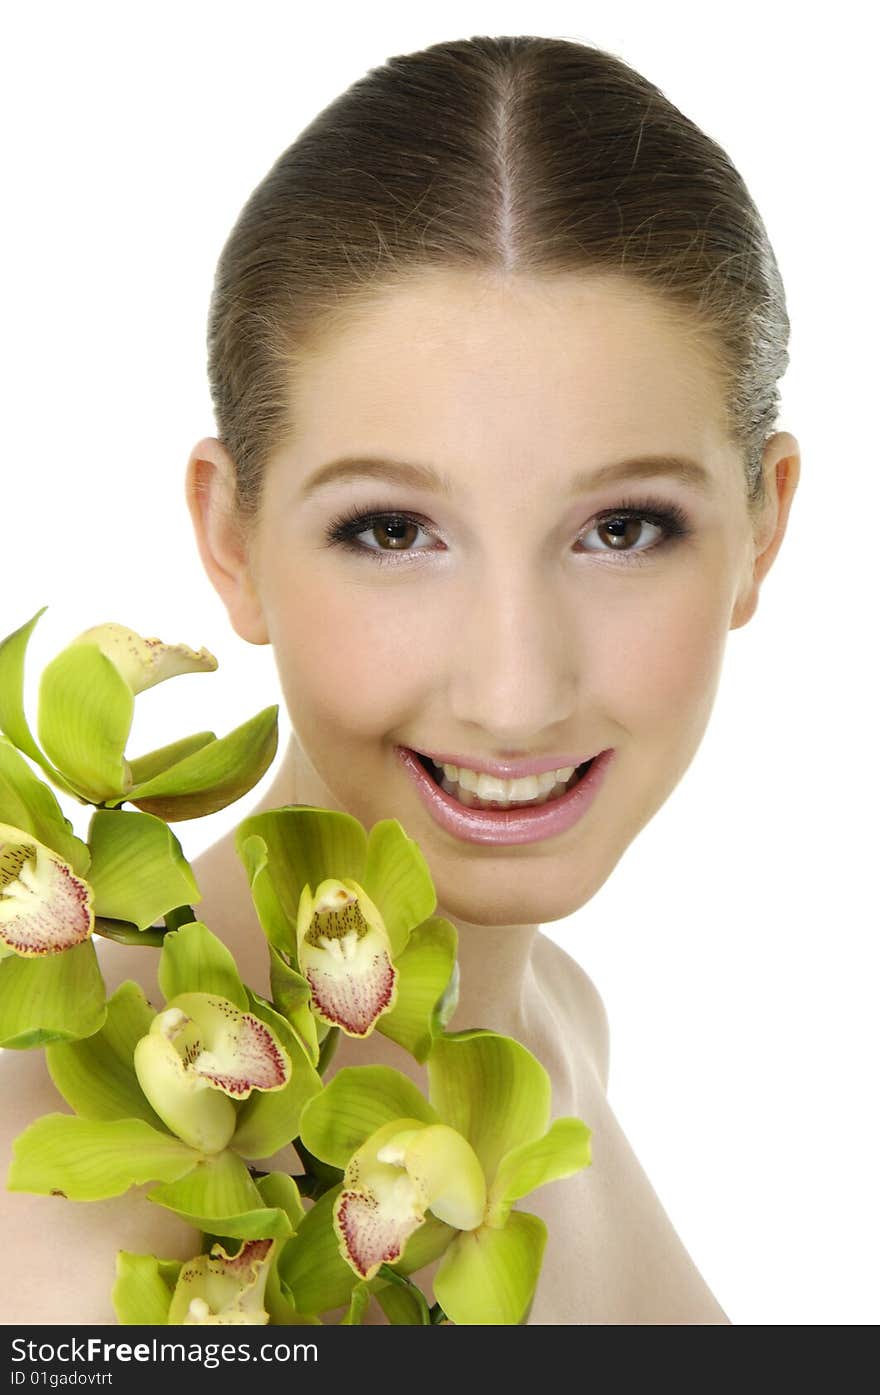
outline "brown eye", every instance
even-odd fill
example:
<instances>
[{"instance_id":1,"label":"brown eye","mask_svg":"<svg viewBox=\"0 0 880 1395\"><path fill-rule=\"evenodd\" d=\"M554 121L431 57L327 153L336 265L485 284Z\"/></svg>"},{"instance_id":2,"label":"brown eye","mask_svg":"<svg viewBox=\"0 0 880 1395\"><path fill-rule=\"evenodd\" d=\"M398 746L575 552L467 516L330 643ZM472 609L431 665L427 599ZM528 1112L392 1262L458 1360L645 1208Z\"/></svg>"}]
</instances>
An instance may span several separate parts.
<instances>
[{"instance_id":1,"label":"brown eye","mask_svg":"<svg viewBox=\"0 0 880 1395\"><path fill-rule=\"evenodd\" d=\"M381 550L400 551L406 551L421 531L420 526L408 518L392 516L386 521L377 521L369 530L380 544Z\"/></svg>"},{"instance_id":2,"label":"brown eye","mask_svg":"<svg viewBox=\"0 0 880 1395\"><path fill-rule=\"evenodd\" d=\"M587 547L586 551L599 551L635 552L645 551L655 544L657 537L663 534L663 527L642 516L631 514L621 514L606 517L595 524L583 538L589 537L592 532L599 537L600 547Z\"/></svg>"}]
</instances>

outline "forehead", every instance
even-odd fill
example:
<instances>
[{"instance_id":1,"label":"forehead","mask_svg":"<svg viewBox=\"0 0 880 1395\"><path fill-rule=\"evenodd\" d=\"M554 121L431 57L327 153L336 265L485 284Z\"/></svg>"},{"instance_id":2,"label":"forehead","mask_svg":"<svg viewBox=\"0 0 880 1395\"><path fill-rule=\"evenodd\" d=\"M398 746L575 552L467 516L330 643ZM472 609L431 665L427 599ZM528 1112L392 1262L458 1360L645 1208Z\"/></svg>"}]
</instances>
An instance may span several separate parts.
<instances>
[{"instance_id":1,"label":"forehead","mask_svg":"<svg viewBox=\"0 0 880 1395\"><path fill-rule=\"evenodd\" d=\"M540 277L442 270L385 290L322 337L297 367L293 422L296 456L305 462L358 451L403 453L414 459L440 459L451 467L474 456L547 469L548 457L564 462L664 450L706 456L724 447L722 390L710 342L696 324L672 306L620 276L570 274Z\"/></svg>"}]
</instances>

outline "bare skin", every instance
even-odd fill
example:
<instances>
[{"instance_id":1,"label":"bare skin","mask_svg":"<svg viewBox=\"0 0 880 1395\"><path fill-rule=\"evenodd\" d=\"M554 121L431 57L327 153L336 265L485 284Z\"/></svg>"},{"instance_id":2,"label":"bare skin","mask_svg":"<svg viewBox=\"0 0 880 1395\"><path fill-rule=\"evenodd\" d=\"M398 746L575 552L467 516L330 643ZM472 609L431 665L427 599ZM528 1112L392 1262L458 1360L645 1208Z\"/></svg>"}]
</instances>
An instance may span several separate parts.
<instances>
[{"instance_id":1,"label":"bare skin","mask_svg":"<svg viewBox=\"0 0 880 1395\"><path fill-rule=\"evenodd\" d=\"M232 508L233 463L219 441L206 437L190 454L186 494L202 560L239 636L273 646L294 734L261 810L296 802L349 811L368 828L381 817L397 816L428 858L441 914L458 927L462 991L451 1029L482 1025L515 1036L544 1063L552 1079L554 1116L578 1114L592 1130L593 1165L526 1198L521 1207L545 1218L551 1232L531 1323L728 1323L680 1241L608 1105L608 1024L600 995L586 973L539 929L585 905L681 778L698 746L711 711L728 630L747 624L782 540L799 475L798 442L785 431L770 437L763 457L768 504L755 516L746 507L741 461L721 429L720 397L705 347L651 303L609 282L442 277L399 293L318 352L298 387L297 436L272 461L259 528L243 541ZM112 1322L108 1297L117 1247L181 1258L196 1252L196 1232L139 1198L77 1206L47 1198L2 1194L0 1226L22 1263L5 1321ZM615 748L615 763L594 805L575 828L542 843L495 847L464 843L435 824L394 756L394 744L498 757ZM568 503L574 474L625 458L664 451L700 460L708 474L707 488L656 478L647 496L685 510L690 531L668 547L646 547L636 564L611 554L595 520L646 491L638 481L585 488ZM265 945L230 834L192 864L204 895L196 913L232 947L245 982L268 991ZM324 542L332 517L351 503L418 514L427 543L411 549L425 555L376 565L376 527L360 535L372 555L347 553ZM303 500L302 483L323 462L353 454L433 462L453 480L449 498L416 486L350 480ZM39 1057L0 1058L4 1098L3 1149L30 1119L60 1106ZM391 1064L427 1089L425 1070L375 1032L364 1042L343 1041L326 1077L349 1064ZM158 1004L154 953L103 943L100 950L109 989L134 976ZM434 1265L419 1275L429 1296ZM385 1321L374 1301L366 1320Z\"/></svg>"}]
</instances>

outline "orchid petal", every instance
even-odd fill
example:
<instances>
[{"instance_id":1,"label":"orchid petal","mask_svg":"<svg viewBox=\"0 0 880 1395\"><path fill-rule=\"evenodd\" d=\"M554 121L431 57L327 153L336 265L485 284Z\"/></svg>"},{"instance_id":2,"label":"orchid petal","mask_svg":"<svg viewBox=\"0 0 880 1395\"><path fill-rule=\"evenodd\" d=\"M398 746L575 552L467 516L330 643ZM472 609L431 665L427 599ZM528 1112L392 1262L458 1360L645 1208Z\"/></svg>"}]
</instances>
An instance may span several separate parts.
<instances>
[{"instance_id":1,"label":"orchid petal","mask_svg":"<svg viewBox=\"0 0 880 1395\"><path fill-rule=\"evenodd\" d=\"M405 1116L427 1124L440 1123L440 1117L412 1080L396 1069L382 1066L340 1067L317 1096L305 1106L300 1123L300 1135L305 1147L325 1162L344 1169L357 1149L383 1125Z\"/></svg>"},{"instance_id":2,"label":"orchid petal","mask_svg":"<svg viewBox=\"0 0 880 1395\"><path fill-rule=\"evenodd\" d=\"M548 1130L552 1091L547 1071L529 1051L513 1038L479 1028L438 1037L427 1060L430 1099L442 1119L468 1139L481 1161L490 1188L500 1161L511 1149L541 1137Z\"/></svg>"},{"instance_id":3,"label":"orchid petal","mask_svg":"<svg viewBox=\"0 0 880 1395\"><path fill-rule=\"evenodd\" d=\"M13 954L0 960L0 1048L30 1049L54 1043L86 1038L101 1028L106 1016L106 992L92 936L72 949L40 958L26 958Z\"/></svg>"},{"instance_id":4,"label":"orchid petal","mask_svg":"<svg viewBox=\"0 0 880 1395\"><path fill-rule=\"evenodd\" d=\"M166 1325L172 1296L182 1265L182 1261L162 1261L151 1254L146 1255L119 1250L116 1261L116 1278L112 1292L112 1302L120 1325L142 1325L147 1326Z\"/></svg>"},{"instance_id":5,"label":"orchid petal","mask_svg":"<svg viewBox=\"0 0 880 1395\"><path fill-rule=\"evenodd\" d=\"M408 836L398 820L391 818L378 821L370 830L366 853L366 862L360 880L380 910L390 942L392 957L396 960L405 947L411 930L432 915L437 903L436 893L427 862L418 844Z\"/></svg>"},{"instance_id":6,"label":"orchid petal","mask_svg":"<svg viewBox=\"0 0 880 1395\"><path fill-rule=\"evenodd\" d=\"M182 1012L172 1009L157 1015L149 1032L138 1042L134 1052L134 1066L141 1089L152 1107L170 1131L200 1153L213 1154L225 1149L235 1129L238 1118L232 1100L186 1066L177 1041L189 1020Z\"/></svg>"},{"instance_id":7,"label":"orchid petal","mask_svg":"<svg viewBox=\"0 0 880 1395\"><path fill-rule=\"evenodd\" d=\"M266 1325L270 1317L263 1305L267 1280L277 1245L276 1240L256 1239L243 1242L237 1253L229 1256L221 1243L214 1244L209 1254L203 1254L183 1263L167 1316L169 1325Z\"/></svg>"},{"instance_id":8,"label":"orchid petal","mask_svg":"<svg viewBox=\"0 0 880 1395\"><path fill-rule=\"evenodd\" d=\"M178 995L152 1022L149 1033L137 1043L133 1060L141 1087L156 1112L173 1132L205 1153L215 1153L227 1147L239 1120L232 1099L247 1099L253 1089L280 1090L290 1079L291 1061L269 1027L252 1014L243 1012L225 998L199 992Z\"/></svg>"},{"instance_id":9,"label":"orchid petal","mask_svg":"<svg viewBox=\"0 0 880 1395\"><path fill-rule=\"evenodd\" d=\"M379 1018L376 1029L402 1046L420 1062L425 1062L436 1037L442 1033L444 1025L442 1014L447 1005L450 986L455 977L456 964L457 932L452 924L444 919L433 917L419 924L412 930L405 949L395 961L398 977L396 1002L393 1009Z\"/></svg>"},{"instance_id":10,"label":"orchid petal","mask_svg":"<svg viewBox=\"0 0 880 1395\"><path fill-rule=\"evenodd\" d=\"M284 1206L266 1205L243 1160L228 1149L201 1160L197 1166L178 1179L155 1188L148 1195L148 1199L174 1212L202 1231L213 1235L250 1239L271 1238L286 1239L292 1235L292 1225Z\"/></svg>"},{"instance_id":11,"label":"orchid petal","mask_svg":"<svg viewBox=\"0 0 880 1395\"><path fill-rule=\"evenodd\" d=\"M357 1282L353 1288L347 1313L341 1320L340 1325L361 1325L364 1313L369 1304L371 1293L369 1285L363 1282Z\"/></svg>"},{"instance_id":12,"label":"orchid petal","mask_svg":"<svg viewBox=\"0 0 880 1395\"><path fill-rule=\"evenodd\" d=\"M12 952L23 957L37 957L60 953L80 944L90 936L94 927L93 889L59 855L28 833L11 825L0 824L0 956Z\"/></svg>"},{"instance_id":13,"label":"orchid petal","mask_svg":"<svg viewBox=\"0 0 880 1395\"><path fill-rule=\"evenodd\" d=\"M228 948L209 928L203 921L192 921L165 935L159 963L158 982L167 1003L184 992L201 992L226 999L245 1012L248 1007L248 999L232 954Z\"/></svg>"},{"instance_id":14,"label":"orchid petal","mask_svg":"<svg viewBox=\"0 0 880 1395\"><path fill-rule=\"evenodd\" d=\"M323 1081L312 1065L289 1024L268 1003L249 991L249 1002L252 1014L271 1029L277 1041L282 1044L292 1064L289 1078L282 1088L274 1090L256 1089L238 1110L236 1129L229 1146L245 1157L259 1159L271 1157L300 1133L301 1117L304 1106L323 1091Z\"/></svg>"},{"instance_id":15,"label":"orchid petal","mask_svg":"<svg viewBox=\"0 0 880 1395\"><path fill-rule=\"evenodd\" d=\"M281 1279L292 1294L298 1311L307 1314L324 1313L349 1302L357 1277L339 1252L338 1239L333 1227L333 1207L341 1189L341 1183L321 1195L308 1210L293 1236L285 1245L278 1262L278 1271Z\"/></svg>"},{"instance_id":16,"label":"orchid petal","mask_svg":"<svg viewBox=\"0 0 880 1395\"><path fill-rule=\"evenodd\" d=\"M371 1034L378 1018L396 1005L397 972L391 960L391 948L381 915L361 885L352 879L326 878L312 894L310 887L303 888L297 922L297 947L300 969L311 986L313 1011L324 1021L340 1027L347 1035L361 1038Z\"/></svg>"},{"instance_id":17,"label":"orchid petal","mask_svg":"<svg viewBox=\"0 0 880 1395\"><path fill-rule=\"evenodd\" d=\"M590 1130L578 1117L566 1117L555 1120L544 1137L514 1147L501 1161L491 1188L486 1214L486 1224L497 1227L506 1224L513 1202L550 1182L567 1177L591 1164Z\"/></svg>"},{"instance_id":18,"label":"orchid petal","mask_svg":"<svg viewBox=\"0 0 880 1395\"><path fill-rule=\"evenodd\" d=\"M302 1223L306 1214L295 1179L287 1173L274 1170L257 1179L256 1185L261 1198L268 1207L281 1209L287 1216L294 1234Z\"/></svg>"},{"instance_id":19,"label":"orchid petal","mask_svg":"<svg viewBox=\"0 0 880 1395\"><path fill-rule=\"evenodd\" d=\"M293 1237L286 1244L279 1259L279 1274L294 1296L298 1312L317 1313L338 1308L349 1300L358 1277L340 1253L338 1237L333 1225L333 1209L342 1189L341 1182L319 1197L306 1214ZM404 1256L393 1267L395 1272L405 1274L416 1272L437 1259L448 1247L457 1232L429 1214L423 1225L410 1236ZM370 1285L378 1287L386 1281L377 1278Z\"/></svg>"},{"instance_id":20,"label":"orchid petal","mask_svg":"<svg viewBox=\"0 0 880 1395\"><path fill-rule=\"evenodd\" d=\"M86 843L73 833L71 822L65 817L51 788L35 774L7 737L0 735L0 822L19 828L51 849L69 864L77 876L86 878L89 870L90 854Z\"/></svg>"},{"instance_id":21,"label":"orchid petal","mask_svg":"<svg viewBox=\"0 0 880 1395\"><path fill-rule=\"evenodd\" d=\"M271 1265L266 1288L265 1305L269 1313L270 1324L286 1326L299 1325L323 1325L320 1316L300 1313L297 1309L292 1293L279 1276L277 1260Z\"/></svg>"},{"instance_id":22,"label":"orchid petal","mask_svg":"<svg viewBox=\"0 0 880 1395\"><path fill-rule=\"evenodd\" d=\"M410 1286L399 1286L389 1282L386 1286L376 1290L375 1298L392 1325L430 1325L430 1319L426 1301Z\"/></svg>"},{"instance_id":23,"label":"orchid petal","mask_svg":"<svg viewBox=\"0 0 880 1395\"><path fill-rule=\"evenodd\" d=\"M129 761L129 766L134 789L168 770L179 763L185 758L218 739L213 731L203 731L180 739Z\"/></svg>"},{"instance_id":24,"label":"orchid petal","mask_svg":"<svg viewBox=\"0 0 880 1395\"><path fill-rule=\"evenodd\" d=\"M24 662L28 643L33 629L48 607L43 606L23 625L0 642L0 728L11 742L40 766L56 786L77 799L82 799L60 772L50 762L37 744L30 730L24 708Z\"/></svg>"},{"instance_id":25,"label":"orchid petal","mask_svg":"<svg viewBox=\"0 0 880 1395\"><path fill-rule=\"evenodd\" d=\"M140 1119L90 1121L73 1115L54 1113L39 1118L16 1138L7 1183L8 1190L65 1196L72 1200L98 1200L120 1195L131 1187L150 1181L179 1179L200 1162L200 1154L169 1134L157 1131Z\"/></svg>"},{"instance_id":26,"label":"orchid petal","mask_svg":"<svg viewBox=\"0 0 880 1395\"><path fill-rule=\"evenodd\" d=\"M299 904L304 886L316 887L328 877L361 879L366 858L367 834L362 824L352 816L340 811L318 809L310 805L293 805L248 816L237 825L235 832L236 849L247 867L248 863L243 854L244 845L251 836L258 835L265 844L265 874L272 886L271 906L267 895L268 923L260 899L257 906L265 934L280 950L294 949ZM287 921L288 933L284 935L280 917Z\"/></svg>"},{"instance_id":27,"label":"orchid petal","mask_svg":"<svg viewBox=\"0 0 880 1395\"><path fill-rule=\"evenodd\" d=\"M156 638L145 638L120 623L107 622L83 631L72 641L72 645L85 644L96 645L114 665L134 695L171 677L184 673L217 670L218 660L203 647L197 652L185 645L165 643Z\"/></svg>"},{"instance_id":28,"label":"orchid petal","mask_svg":"<svg viewBox=\"0 0 880 1395\"><path fill-rule=\"evenodd\" d=\"M317 1020L311 1010L311 990L308 980L290 966L271 942L269 946L270 964L270 982L273 1003L288 1023L313 1066L318 1067L320 1055L317 1026ZM321 1024L325 1032L330 1030L328 1024Z\"/></svg>"},{"instance_id":29,"label":"orchid petal","mask_svg":"<svg viewBox=\"0 0 880 1395\"><path fill-rule=\"evenodd\" d=\"M277 724L278 704L267 707L222 737L203 744L167 768L141 783L134 784L134 770L130 769L131 783L122 794L106 801L111 808L125 800L166 821L179 821L206 816L223 809L243 796L261 779L276 755L278 737Z\"/></svg>"},{"instance_id":30,"label":"orchid petal","mask_svg":"<svg viewBox=\"0 0 880 1395\"><path fill-rule=\"evenodd\" d=\"M434 1277L433 1286L435 1298L455 1325L503 1324L514 1325L522 1323L533 1299L547 1238L547 1228L543 1220L528 1213L511 1212L507 1225L499 1229L484 1226L472 1231L460 1233L446 1251Z\"/></svg>"},{"instance_id":31,"label":"orchid petal","mask_svg":"<svg viewBox=\"0 0 880 1395\"><path fill-rule=\"evenodd\" d=\"M242 837L240 824L236 832L237 852L247 874L251 897L267 941L276 950L291 953L295 951L295 933L296 909L286 903L283 884L270 872L268 862L269 856L266 838L257 833Z\"/></svg>"},{"instance_id":32,"label":"orchid petal","mask_svg":"<svg viewBox=\"0 0 880 1395\"><path fill-rule=\"evenodd\" d=\"M79 1116L92 1120L140 1118L161 1131L161 1121L144 1096L134 1069L133 1056L137 1043L149 1030L155 1014L138 984L128 980L119 987L108 1001L106 1019L101 1029L85 1040L49 1045L46 1050L46 1064L53 1082L61 1095Z\"/></svg>"},{"instance_id":33,"label":"orchid petal","mask_svg":"<svg viewBox=\"0 0 880 1395\"><path fill-rule=\"evenodd\" d=\"M40 675L38 691L37 731L44 750L80 798L98 805L115 796L124 798L131 786L130 770L124 756L134 712L134 695L114 664L97 645L73 643L53 658Z\"/></svg>"},{"instance_id":34,"label":"orchid petal","mask_svg":"<svg viewBox=\"0 0 880 1395\"><path fill-rule=\"evenodd\" d=\"M445 1124L420 1126L405 1130L387 1140L376 1155L378 1161L404 1170L413 1182L420 1198L437 1218L462 1231L475 1229L482 1222L487 1196L485 1177L477 1155L463 1136ZM353 1172L354 1157L348 1169Z\"/></svg>"},{"instance_id":35,"label":"orchid petal","mask_svg":"<svg viewBox=\"0 0 880 1395\"><path fill-rule=\"evenodd\" d=\"M438 1218L429 1210L426 1214L424 1223L408 1238L404 1255L390 1266L397 1273L405 1275L415 1274L429 1264L433 1263L449 1246L459 1232ZM382 1279L373 1280L377 1285Z\"/></svg>"},{"instance_id":36,"label":"orchid petal","mask_svg":"<svg viewBox=\"0 0 880 1395\"><path fill-rule=\"evenodd\" d=\"M288 1082L291 1072L291 1060L272 1029L252 1012L242 1012L225 998L202 992L178 994L167 1006L173 1011L185 1014L193 1024L193 1029L184 1028L184 1038L187 1052L198 1042L200 1049L187 1066L194 1074L235 1099L247 1099L254 1088L263 1091L281 1090Z\"/></svg>"},{"instance_id":37,"label":"orchid petal","mask_svg":"<svg viewBox=\"0 0 880 1395\"><path fill-rule=\"evenodd\" d=\"M141 931L147 930L171 909L200 900L201 894L193 872L182 851L179 841L166 823L150 814L136 811L99 809L94 811L89 825L88 844L91 857L89 880L93 890L96 916L132 923Z\"/></svg>"},{"instance_id":38,"label":"orchid petal","mask_svg":"<svg viewBox=\"0 0 880 1395\"><path fill-rule=\"evenodd\" d=\"M361 1279L372 1280L383 1263L395 1263L403 1254L408 1237L424 1222L429 1199L422 1174L412 1175L396 1163L382 1162L383 1149L402 1134L427 1127L416 1119L400 1119L391 1121L380 1129L353 1155L346 1170L341 1190L333 1207L333 1219L341 1255Z\"/></svg>"}]
</instances>

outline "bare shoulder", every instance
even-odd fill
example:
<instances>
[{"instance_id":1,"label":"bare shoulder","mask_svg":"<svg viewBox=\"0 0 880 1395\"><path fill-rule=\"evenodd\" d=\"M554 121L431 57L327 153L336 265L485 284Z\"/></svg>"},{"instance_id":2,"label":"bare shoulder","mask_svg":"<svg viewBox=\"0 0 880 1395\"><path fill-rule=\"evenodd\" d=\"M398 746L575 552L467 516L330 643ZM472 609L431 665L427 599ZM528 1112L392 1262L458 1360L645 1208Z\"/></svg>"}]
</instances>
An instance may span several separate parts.
<instances>
[{"instance_id":1,"label":"bare shoulder","mask_svg":"<svg viewBox=\"0 0 880 1395\"><path fill-rule=\"evenodd\" d=\"M5 1286L2 1321L6 1324L50 1324L83 1325L117 1322L111 1299L118 1250L155 1254L162 1258L186 1258L198 1252L200 1233L171 1213L146 1199L147 1186L120 1197L96 1202L73 1202L60 1198L8 1191L6 1181L15 1138L31 1123L46 1113L71 1112L51 1082L42 1051L0 1051L0 1093L4 1102L0 1130L0 1229L7 1258L7 1272L15 1278Z\"/></svg>"},{"instance_id":2,"label":"bare shoulder","mask_svg":"<svg viewBox=\"0 0 880 1395\"><path fill-rule=\"evenodd\" d=\"M549 994L557 1010L572 1026L572 1039L580 1041L589 1057L603 1088L607 1090L608 1080L610 1040L608 1017L603 1000L593 981L581 966L565 951L545 934L538 932L534 953L535 965L541 976L545 991Z\"/></svg>"}]
</instances>

